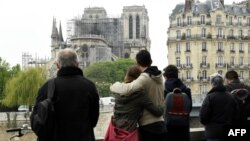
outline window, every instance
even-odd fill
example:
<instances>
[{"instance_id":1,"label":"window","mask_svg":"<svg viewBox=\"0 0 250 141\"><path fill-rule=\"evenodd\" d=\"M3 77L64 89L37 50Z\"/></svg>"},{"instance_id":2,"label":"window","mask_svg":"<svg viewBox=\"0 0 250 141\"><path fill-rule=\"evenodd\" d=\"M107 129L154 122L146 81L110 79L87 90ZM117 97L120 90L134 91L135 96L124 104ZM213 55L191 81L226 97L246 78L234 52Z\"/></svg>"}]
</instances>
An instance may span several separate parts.
<instances>
[{"instance_id":1,"label":"window","mask_svg":"<svg viewBox=\"0 0 250 141\"><path fill-rule=\"evenodd\" d=\"M238 17L238 25L242 25L242 17Z\"/></svg>"},{"instance_id":2,"label":"window","mask_svg":"<svg viewBox=\"0 0 250 141\"><path fill-rule=\"evenodd\" d=\"M186 42L186 51L189 52L190 52L190 42Z\"/></svg>"},{"instance_id":3,"label":"window","mask_svg":"<svg viewBox=\"0 0 250 141\"><path fill-rule=\"evenodd\" d=\"M234 43L230 43L230 51L234 51Z\"/></svg>"},{"instance_id":4,"label":"window","mask_svg":"<svg viewBox=\"0 0 250 141\"><path fill-rule=\"evenodd\" d=\"M187 18L187 25L191 25L192 23L192 18L193 17L189 16Z\"/></svg>"},{"instance_id":5,"label":"window","mask_svg":"<svg viewBox=\"0 0 250 141\"><path fill-rule=\"evenodd\" d=\"M230 36L233 37L234 35L234 30L232 28L230 31Z\"/></svg>"},{"instance_id":6,"label":"window","mask_svg":"<svg viewBox=\"0 0 250 141\"><path fill-rule=\"evenodd\" d=\"M243 79L243 71L240 71L240 79Z\"/></svg>"},{"instance_id":7,"label":"window","mask_svg":"<svg viewBox=\"0 0 250 141\"><path fill-rule=\"evenodd\" d=\"M140 19L138 15L136 17L136 38L138 39L140 36Z\"/></svg>"},{"instance_id":8,"label":"window","mask_svg":"<svg viewBox=\"0 0 250 141\"><path fill-rule=\"evenodd\" d=\"M217 15L216 18L216 24L221 24L221 15Z\"/></svg>"},{"instance_id":9,"label":"window","mask_svg":"<svg viewBox=\"0 0 250 141\"><path fill-rule=\"evenodd\" d=\"M208 93L207 85L205 84L203 84L202 87L202 93L203 95Z\"/></svg>"},{"instance_id":10,"label":"window","mask_svg":"<svg viewBox=\"0 0 250 141\"><path fill-rule=\"evenodd\" d=\"M202 15L201 18L201 24L205 24L205 15Z\"/></svg>"},{"instance_id":11,"label":"window","mask_svg":"<svg viewBox=\"0 0 250 141\"><path fill-rule=\"evenodd\" d=\"M181 26L181 18L179 18L181 17L177 18L177 26Z\"/></svg>"},{"instance_id":12,"label":"window","mask_svg":"<svg viewBox=\"0 0 250 141\"><path fill-rule=\"evenodd\" d=\"M238 58L241 60L239 60L239 64L241 67L244 63L244 61L243 57Z\"/></svg>"},{"instance_id":13,"label":"window","mask_svg":"<svg viewBox=\"0 0 250 141\"><path fill-rule=\"evenodd\" d=\"M223 37L223 32L222 28L218 28L217 33L217 37Z\"/></svg>"},{"instance_id":14,"label":"window","mask_svg":"<svg viewBox=\"0 0 250 141\"><path fill-rule=\"evenodd\" d=\"M247 18L247 25L250 26L250 18Z\"/></svg>"},{"instance_id":15,"label":"window","mask_svg":"<svg viewBox=\"0 0 250 141\"><path fill-rule=\"evenodd\" d=\"M190 38L191 36L191 29L187 29L186 33L187 31L187 38Z\"/></svg>"},{"instance_id":16,"label":"window","mask_svg":"<svg viewBox=\"0 0 250 141\"><path fill-rule=\"evenodd\" d=\"M217 64L220 66L222 66L224 61L224 60L223 56L218 56L217 60Z\"/></svg>"},{"instance_id":17,"label":"window","mask_svg":"<svg viewBox=\"0 0 250 141\"><path fill-rule=\"evenodd\" d=\"M206 37L206 29L204 28L202 28L201 35L202 33L202 37Z\"/></svg>"},{"instance_id":18,"label":"window","mask_svg":"<svg viewBox=\"0 0 250 141\"><path fill-rule=\"evenodd\" d=\"M229 18L229 25L232 25L234 23L232 21L233 17L231 15Z\"/></svg>"},{"instance_id":19,"label":"window","mask_svg":"<svg viewBox=\"0 0 250 141\"><path fill-rule=\"evenodd\" d=\"M202 51L206 51L206 42L202 42Z\"/></svg>"},{"instance_id":20,"label":"window","mask_svg":"<svg viewBox=\"0 0 250 141\"><path fill-rule=\"evenodd\" d=\"M250 36L250 30L248 30L248 40Z\"/></svg>"},{"instance_id":21,"label":"window","mask_svg":"<svg viewBox=\"0 0 250 141\"><path fill-rule=\"evenodd\" d=\"M202 65L206 65L208 63L206 61L207 57L206 56L202 56Z\"/></svg>"},{"instance_id":22,"label":"window","mask_svg":"<svg viewBox=\"0 0 250 141\"><path fill-rule=\"evenodd\" d=\"M191 79L191 72L190 71L186 71L186 77L187 79Z\"/></svg>"},{"instance_id":23,"label":"window","mask_svg":"<svg viewBox=\"0 0 250 141\"><path fill-rule=\"evenodd\" d=\"M244 51L244 44L243 43L239 43L239 51L242 52Z\"/></svg>"},{"instance_id":24,"label":"window","mask_svg":"<svg viewBox=\"0 0 250 141\"><path fill-rule=\"evenodd\" d=\"M191 65L190 60L190 56L186 56L186 65L189 66Z\"/></svg>"},{"instance_id":25,"label":"window","mask_svg":"<svg viewBox=\"0 0 250 141\"><path fill-rule=\"evenodd\" d=\"M243 31L241 30L239 30L239 35L238 33L240 39L241 38L243 37Z\"/></svg>"},{"instance_id":26,"label":"window","mask_svg":"<svg viewBox=\"0 0 250 141\"><path fill-rule=\"evenodd\" d=\"M180 43L176 43L176 53L180 53Z\"/></svg>"},{"instance_id":27,"label":"window","mask_svg":"<svg viewBox=\"0 0 250 141\"><path fill-rule=\"evenodd\" d=\"M218 42L218 51L223 51L223 42Z\"/></svg>"},{"instance_id":28,"label":"window","mask_svg":"<svg viewBox=\"0 0 250 141\"><path fill-rule=\"evenodd\" d=\"M202 72L202 78L205 79L207 78L207 72L208 71L204 70Z\"/></svg>"},{"instance_id":29,"label":"window","mask_svg":"<svg viewBox=\"0 0 250 141\"><path fill-rule=\"evenodd\" d=\"M133 37L133 20L132 16L129 16L129 39L132 39Z\"/></svg>"},{"instance_id":30,"label":"window","mask_svg":"<svg viewBox=\"0 0 250 141\"><path fill-rule=\"evenodd\" d=\"M176 32L176 38L179 39L181 38L181 31L179 30L177 31Z\"/></svg>"},{"instance_id":31,"label":"window","mask_svg":"<svg viewBox=\"0 0 250 141\"><path fill-rule=\"evenodd\" d=\"M232 56L230 58L230 65L234 65L235 63L235 58L236 57Z\"/></svg>"},{"instance_id":32,"label":"window","mask_svg":"<svg viewBox=\"0 0 250 141\"><path fill-rule=\"evenodd\" d=\"M179 67L181 66L180 61L180 57L176 57L176 66Z\"/></svg>"}]
</instances>

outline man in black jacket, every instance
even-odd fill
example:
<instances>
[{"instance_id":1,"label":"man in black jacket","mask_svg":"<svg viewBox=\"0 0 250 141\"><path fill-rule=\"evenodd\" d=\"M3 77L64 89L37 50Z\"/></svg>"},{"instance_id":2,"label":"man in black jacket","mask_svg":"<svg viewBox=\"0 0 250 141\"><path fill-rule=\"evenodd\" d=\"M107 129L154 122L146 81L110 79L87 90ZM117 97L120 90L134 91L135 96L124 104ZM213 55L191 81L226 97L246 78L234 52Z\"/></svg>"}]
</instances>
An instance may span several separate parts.
<instances>
[{"instance_id":1,"label":"man in black jacket","mask_svg":"<svg viewBox=\"0 0 250 141\"><path fill-rule=\"evenodd\" d=\"M168 65L164 70L164 74L163 75L166 80L165 83L165 87L164 94L165 100L166 98L168 93L171 92L176 88L178 88L187 95L190 100L191 104L190 105L190 109L192 109L192 101L191 92L190 88L186 87L186 86L178 77L178 69L176 66L172 65ZM168 131L167 136L167 140L170 141L181 141L185 140L186 141L190 141L190 135L189 128L190 130L189 121L184 125L170 125L166 124L167 130ZM168 117L166 115L165 118L165 122L166 122ZM192 110L188 111L191 112L191 111ZM189 114L188 117L189 119Z\"/></svg>"},{"instance_id":2,"label":"man in black jacket","mask_svg":"<svg viewBox=\"0 0 250 141\"><path fill-rule=\"evenodd\" d=\"M65 49L59 52L58 57L56 64L59 70L55 79L55 90L54 95L55 103L56 121L55 130L54 134L53 139L45 141L95 141L94 133L93 129L96 125L98 120L99 114L99 97L95 85L89 80L84 77L82 70L78 68L78 61L76 53L70 49ZM33 112L31 118L37 112L36 107L39 102L47 98L48 81L39 89L39 90ZM39 141L43 141L45 139L38 138Z\"/></svg>"},{"instance_id":3,"label":"man in black jacket","mask_svg":"<svg viewBox=\"0 0 250 141\"><path fill-rule=\"evenodd\" d=\"M240 82L239 77L237 72L233 70L231 70L227 72L225 76L225 80L226 86L225 84L226 89L229 93L236 89L247 89L248 91L248 93L245 93L245 95L246 99L242 102L236 99L237 107L237 119L236 124L242 125L246 125L250 126L250 92L250 87L246 85L245 84Z\"/></svg>"},{"instance_id":4,"label":"man in black jacket","mask_svg":"<svg viewBox=\"0 0 250 141\"><path fill-rule=\"evenodd\" d=\"M224 141L225 139L225 127L230 125L232 124L234 120L234 116L236 111L236 107L235 102L232 96L227 93L226 90L225 86L223 84L223 78L219 75L214 75L211 80L212 88L208 93L205 98L202 104L200 111L200 121L205 127L205 135L207 139L207 141L215 141L213 140L220 141Z\"/></svg>"}]
</instances>

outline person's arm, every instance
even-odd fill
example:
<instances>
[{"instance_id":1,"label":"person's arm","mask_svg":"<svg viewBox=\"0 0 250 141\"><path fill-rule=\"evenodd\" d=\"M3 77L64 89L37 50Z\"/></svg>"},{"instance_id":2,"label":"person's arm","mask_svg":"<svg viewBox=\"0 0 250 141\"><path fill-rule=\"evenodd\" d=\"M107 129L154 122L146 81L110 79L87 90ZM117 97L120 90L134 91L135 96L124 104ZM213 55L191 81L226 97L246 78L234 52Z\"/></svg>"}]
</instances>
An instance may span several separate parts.
<instances>
[{"instance_id":1,"label":"person's arm","mask_svg":"<svg viewBox=\"0 0 250 141\"><path fill-rule=\"evenodd\" d=\"M123 83L117 82L110 86L110 90L112 93L116 93L122 95L129 95L133 93L142 89L143 89L143 85L144 87L147 80L146 75L147 74L142 73L137 79L130 83Z\"/></svg>"},{"instance_id":2,"label":"person's arm","mask_svg":"<svg viewBox=\"0 0 250 141\"><path fill-rule=\"evenodd\" d=\"M211 107L210 102L210 98L208 95L204 100L201 107L200 112L200 121L203 125L207 125L205 124L209 123L211 115L211 110L210 105Z\"/></svg>"},{"instance_id":3,"label":"person's arm","mask_svg":"<svg viewBox=\"0 0 250 141\"><path fill-rule=\"evenodd\" d=\"M147 110L155 116L158 117L163 115L163 111L164 109L162 105L157 106L154 104L153 103L149 98L146 93L141 93L140 95L141 97L140 102L141 106Z\"/></svg>"},{"instance_id":4,"label":"person's arm","mask_svg":"<svg viewBox=\"0 0 250 141\"><path fill-rule=\"evenodd\" d=\"M190 113L192 110L192 102L191 89L190 88L186 88L186 92L185 92L189 98L191 103L190 107L191 105L190 109Z\"/></svg>"}]
</instances>

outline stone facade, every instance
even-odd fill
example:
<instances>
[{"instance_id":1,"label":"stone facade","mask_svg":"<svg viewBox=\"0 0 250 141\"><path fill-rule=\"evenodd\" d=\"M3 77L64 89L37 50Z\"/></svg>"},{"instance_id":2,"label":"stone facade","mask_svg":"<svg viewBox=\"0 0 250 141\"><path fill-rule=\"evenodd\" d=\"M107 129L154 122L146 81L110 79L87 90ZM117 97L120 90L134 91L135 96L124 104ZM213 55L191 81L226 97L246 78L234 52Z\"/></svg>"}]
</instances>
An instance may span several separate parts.
<instances>
[{"instance_id":1,"label":"stone facade","mask_svg":"<svg viewBox=\"0 0 250 141\"><path fill-rule=\"evenodd\" d=\"M51 38L51 56L52 60L56 58L57 52L61 49L67 47L71 48L77 51L80 59L80 63L83 67L96 62L97 61L105 61L115 59L119 57L124 58L134 58L137 52L142 49L150 50L150 40L148 32L149 20L147 10L144 6L125 6L121 15L121 17L115 18L111 18L107 16L106 10L102 7L97 7L85 8L82 17L69 20L67 23L67 37L66 41L63 41L61 25L58 32L55 19L53 19L52 33Z\"/></svg>"},{"instance_id":2,"label":"stone facade","mask_svg":"<svg viewBox=\"0 0 250 141\"><path fill-rule=\"evenodd\" d=\"M178 5L177 4L169 18L170 20L170 24L167 32L168 36L167 46L168 48L168 63L176 65L179 69L179 77L191 88L193 96L194 102L200 103L211 87L209 81L209 76L214 73L217 72L223 75L225 74L227 70L232 69L236 70L239 74L242 81L250 78L250 70L249 72L250 64L250 10L247 6L250 2L245 0L245 4L240 4L224 5L224 0L208 0L201 4L198 0L192 4L192 10L188 11L185 10L186 5L184 4L190 4L190 0L186 0L187 3Z\"/></svg>"}]
</instances>

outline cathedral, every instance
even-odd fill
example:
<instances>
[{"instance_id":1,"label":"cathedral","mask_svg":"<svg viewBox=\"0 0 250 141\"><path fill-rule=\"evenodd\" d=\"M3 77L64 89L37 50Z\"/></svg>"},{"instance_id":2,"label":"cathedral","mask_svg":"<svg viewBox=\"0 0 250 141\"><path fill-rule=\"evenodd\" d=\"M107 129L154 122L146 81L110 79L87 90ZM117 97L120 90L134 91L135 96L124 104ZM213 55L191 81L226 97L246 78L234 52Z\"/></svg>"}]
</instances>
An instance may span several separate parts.
<instances>
[{"instance_id":1,"label":"cathedral","mask_svg":"<svg viewBox=\"0 0 250 141\"><path fill-rule=\"evenodd\" d=\"M116 18L108 17L106 10L102 7L93 7L85 8L83 13L81 17L75 18L67 21L67 36L65 40L63 39L62 32L61 23L59 26L59 30L58 30L56 21L54 18L53 21L51 39L51 62L54 62L58 53L60 49L67 48L72 48L77 52L79 59L81 67L85 67L98 61L109 61L114 60L118 58L130 58L134 59L137 52L142 49L150 50L149 25L149 19L148 15L147 10L144 6L124 6L123 11L120 17Z\"/></svg>"}]
</instances>

